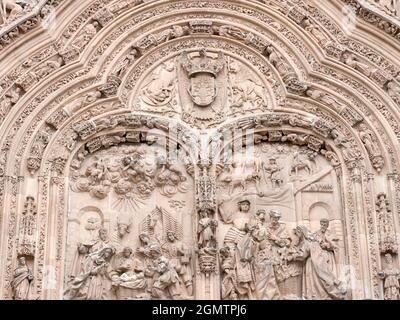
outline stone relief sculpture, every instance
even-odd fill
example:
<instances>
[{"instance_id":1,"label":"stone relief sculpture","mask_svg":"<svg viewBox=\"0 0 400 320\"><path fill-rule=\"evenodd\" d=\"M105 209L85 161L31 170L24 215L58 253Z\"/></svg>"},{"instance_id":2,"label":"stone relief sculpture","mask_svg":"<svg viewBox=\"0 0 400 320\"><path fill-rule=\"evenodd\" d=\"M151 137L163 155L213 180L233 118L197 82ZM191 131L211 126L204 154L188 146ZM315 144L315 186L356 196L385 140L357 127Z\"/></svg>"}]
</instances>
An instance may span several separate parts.
<instances>
[{"instance_id":1,"label":"stone relief sculpture","mask_svg":"<svg viewBox=\"0 0 400 320\"><path fill-rule=\"evenodd\" d=\"M71 282L65 293L66 299L75 300L106 300L111 288L112 270L110 261L115 253L115 249L111 246L105 246L89 255L83 265L79 273Z\"/></svg>"},{"instance_id":2,"label":"stone relief sculpture","mask_svg":"<svg viewBox=\"0 0 400 320\"><path fill-rule=\"evenodd\" d=\"M309 17L306 17L306 18L302 20L301 25L304 29L312 34L317 40L321 45L325 45L328 40L329 42L329 39L321 29L321 27L314 23L313 22Z\"/></svg>"},{"instance_id":3,"label":"stone relief sculpture","mask_svg":"<svg viewBox=\"0 0 400 320\"><path fill-rule=\"evenodd\" d=\"M220 194L218 207L222 225L218 227L226 230L222 241L219 236L221 263L221 298L226 299L345 299L347 292L346 282L341 279L338 271L339 259L339 240L329 228L329 221L325 218L321 220L321 228L313 233L305 227L298 227L296 232L290 233L287 225L282 221L283 213L288 218L293 217L296 200L304 191L304 201L310 201L306 194L312 191L306 187L302 189L301 184L319 186L318 178L324 177L332 169L309 149L296 137L288 135L281 144L281 137L275 142L265 142L260 139L254 152L261 158L259 165L253 164L253 170L260 170L258 182L249 182L245 188L231 188L229 193ZM292 181L300 187L291 197L286 185ZM231 182L222 170L219 180L223 185ZM298 156L300 155L311 155L307 163ZM277 165L277 160L282 155L286 156L281 165ZM297 223L292 220L289 224L296 228ZM329 190L317 187L313 190ZM296 143L291 147L287 142ZM241 159L236 166L241 165ZM237 204L238 211L234 212Z\"/></svg>"},{"instance_id":4,"label":"stone relief sculpture","mask_svg":"<svg viewBox=\"0 0 400 320\"><path fill-rule=\"evenodd\" d=\"M364 63L352 53L350 52L345 52L343 55L343 62L347 65L353 68L362 73L368 77L372 77L370 76L377 70L373 69L369 64Z\"/></svg>"},{"instance_id":5,"label":"stone relief sculpture","mask_svg":"<svg viewBox=\"0 0 400 320\"><path fill-rule=\"evenodd\" d=\"M326 248L330 245L318 242L318 233L314 236L310 236L309 232L306 228L298 227L295 232L301 240L301 252L302 256L297 256L296 259L306 259L306 263L303 276L305 278L303 284L304 285L303 294L306 299L316 300L335 299L344 299L347 292L345 285L336 277L332 269L332 259L325 260L329 250Z\"/></svg>"},{"instance_id":6,"label":"stone relief sculpture","mask_svg":"<svg viewBox=\"0 0 400 320\"><path fill-rule=\"evenodd\" d=\"M29 300L30 296L30 292L31 284L34 279L33 273L28 266L26 260L25 256L19 256L18 259L18 265L14 272L14 277L11 283L11 287L13 292L13 300Z\"/></svg>"},{"instance_id":7,"label":"stone relief sculpture","mask_svg":"<svg viewBox=\"0 0 400 320\"><path fill-rule=\"evenodd\" d=\"M384 296L385 300L400 300L400 285L399 281L400 275L400 270L393 265L393 256L388 252L385 256L386 268L378 273L379 277L383 279L384 283Z\"/></svg>"},{"instance_id":8,"label":"stone relief sculpture","mask_svg":"<svg viewBox=\"0 0 400 320\"><path fill-rule=\"evenodd\" d=\"M5 117L10 110L11 110L12 106L16 104L20 98L22 91L23 90L19 87L15 87L8 91L5 95L0 102L0 117Z\"/></svg>"},{"instance_id":9,"label":"stone relief sculpture","mask_svg":"<svg viewBox=\"0 0 400 320\"><path fill-rule=\"evenodd\" d=\"M21 15L23 11L23 9L19 3L18 5L16 0L2 0L0 3L0 9L2 21L2 24L5 24L7 21L12 20Z\"/></svg>"},{"instance_id":10,"label":"stone relief sculpture","mask_svg":"<svg viewBox=\"0 0 400 320\"><path fill-rule=\"evenodd\" d=\"M188 296L193 296L193 277L191 265L192 254L193 254L192 250L182 243L177 241L175 233L172 231L167 232L167 233L167 241L161 246L161 250L166 258L168 259L177 272L180 278L181 283L186 287L187 292Z\"/></svg>"},{"instance_id":11,"label":"stone relief sculpture","mask_svg":"<svg viewBox=\"0 0 400 320\"><path fill-rule=\"evenodd\" d=\"M94 160L84 169L73 185L73 189L80 192L88 192L93 196L100 199L106 198L113 189L117 196L114 202L116 207L123 206L130 206L137 207L145 199L149 198L156 189L164 195L170 197L177 192L186 192L186 178L183 172L185 168L179 168L168 163L168 160L159 161L153 148L148 148L149 154L145 149L138 147L131 146L121 148L118 154L110 154Z\"/></svg>"},{"instance_id":12,"label":"stone relief sculpture","mask_svg":"<svg viewBox=\"0 0 400 320\"><path fill-rule=\"evenodd\" d=\"M290 71L285 61L281 55L281 54L277 52L275 48L271 45L268 45L265 49L264 55L265 54L268 58L269 62L274 66L282 78L284 78Z\"/></svg>"},{"instance_id":13,"label":"stone relief sculpture","mask_svg":"<svg viewBox=\"0 0 400 320\"><path fill-rule=\"evenodd\" d=\"M219 123L229 116L237 117L241 114L246 114L256 110L263 110L267 108L272 108L272 100L268 88L276 85L276 81L270 72L265 72L266 80L260 78L243 63L225 55L220 52L209 52L204 49L194 52L183 52L180 56L169 59L158 66L144 80L135 96L131 94L135 109L158 114L167 113L171 116L180 118L185 122L202 127L208 127L215 123ZM266 87L264 81L268 82Z\"/></svg>"},{"instance_id":14,"label":"stone relief sculpture","mask_svg":"<svg viewBox=\"0 0 400 320\"><path fill-rule=\"evenodd\" d=\"M393 229L392 215L389 202L385 193L379 193L377 196L376 208L378 220L379 236L379 245L381 253L385 253L390 252L395 254L398 251L397 246L397 238L395 233Z\"/></svg>"},{"instance_id":15,"label":"stone relief sculpture","mask_svg":"<svg viewBox=\"0 0 400 320\"><path fill-rule=\"evenodd\" d=\"M148 85L145 85L142 98L145 103L151 106L158 107L164 106L169 104L174 97L175 91L176 73L175 66L174 62L169 62L162 65L159 69L155 71Z\"/></svg>"},{"instance_id":16,"label":"stone relief sculpture","mask_svg":"<svg viewBox=\"0 0 400 320\"><path fill-rule=\"evenodd\" d=\"M144 268L143 264L140 260L133 256L134 254L132 249L128 247L125 247L122 252L122 256L116 264L115 274L113 275L112 280L112 284L114 289L117 293L117 298L122 299L126 297L132 297L140 299L144 297L144 293L147 284L144 272Z\"/></svg>"},{"instance_id":17,"label":"stone relief sculpture","mask_svg":"<svg viewBox=\"0 0 400 320\"><path fill-rule=\"evenodd\" d=\"M139 50L134 46L133 45L130 49L129 53L121 60L114 70L112 74L120 78L126 73L128 67L137 59L140 54Z\"/></svg>"},{"instance_id":18,"label":"stone relief sculpture","mask_svg":"<svg viewBox=\"0 0 400 320\"><path fill-rule=\"evenodd\" d=\"M179 25L175 25L165 30L155 34L151 34L147 36L144 37L135 44L136 47L143 50L147 49L152 46L156 46L164 42L184 36L188 31L186 27L183 27Z\"/></svg>"},{"instance_id":19,"label":"stone relief sculpture","mask_svg":"<svg viewBox=\"0 0 400 320\"><path fill-rule=\"evenodd\" d=\"M71 3L57 1L0 1L0 141L0 229L2 235L0 299L64 299L79 300L127 299L263 299L399 299L398 218L399 169L396 137L400 136L396 109L399 105L399 71L395 49L400 33L394 18L399 1L370 1L340 0L337 6L314 5L302 0L217 1L90 1ZM340 1L367 23L355 23L355 34L332 21L332 13L341 20ZM38 45L38 34L49 32L48 40ZM62 20L63 28L53 28ZM19 56L13 59L13 49Z\"/></svg>"},{"instance_id":20,"label":"stone relief sculpture","mask_svg":"<svg viewBox=\"0 0 400 320\"><path fill-rule=\"evenodd\" d=\"M34 197L28 196L26 200L22 214L22 218L20 222L18 254L26 256L34 257L35 253L36 241L36 234L37 226L36 219L37 211Z\"/></svg>"},{"instance_id":21,"label":"stone relief sculpture","mask_svg":"<svg viewBox=\"0 0 400 320\"><path fill-rule=\"evenodd\" d=\"M378 171L380 171L384 165L384 161L382 157L381 152L377 146L376 141L376 137L372 131L364 124L360 124L359 127L359 136L365 147L369 155L372 162L373 167Z\"/></svg>"},{"instance_id":22,"label":"stone relief sculpture","mask_svg":"<svg viewBox=\"0 0 400 320\"><path fill-rule=\"evenodd\" d=\"M218 224L216 220L211 218L210 216L212 213L211 211L207 209L203 209L200 213L201 217L199 220L198 237L198 243L200 247L209 247L213 245L211 245L215 240L216 239L215 230Z\"/></svg>"},{"instance_id":23,"label":"stone relief sculpture","mask_svg":"<svg viewBox=\"0 0 400 320\"><path fill-rule=\"evenodd\" d=\"M74 40L72 43L72 46L77 48L78 49L83 49L96 34L97 33L100 26L99 22L95 21L89 23L85 26Z\"/></svg>"},{"instance_id":24,"label":"stone relief sculpture","mask_svg":"<svg viewBox=\"0 0 400 320\"><path fill-rule=\"evenodd\" d=\"M271 182L272 188L279 188L283 181L281 174L281 168L277 163L275 158L270 158L268 164L263 164L262 168L267 175L270 182ZM294 167L295 171L298 167L298 164Z\"/></svg>"},{"instance_id":25,"label":"stone relief sculpture","mask_svg":"<svg viewBox=\"0 0 400 320\"><path fill-rule=\"evenodd\" d=\"M250 110L255 107L268 107L268 101L266 93L265 94L266 89L263 85L254 80L254 78L245 70L244 66L240 62L234 61L229 61L228 67L229 73L229 81L231 88L231 108L238 109L239 112L244 113L246 109L246 105L251 104L249 108Z\"/></svg>"},{"instance_id":26,"label":"stone relief sculpture","mask_svg":"<svg viewBox=\"0 0 400 320\"><path fill-rule=\"evenodd\" d=\"M209 57L205 49L201 49L196 59L190 58L186 52L182 54L180 62L183 72L180 72L182 82L185 83L184 90L180 90L181 100L184 105L187 103L191 105L185 112L199 119L209 119L215 116L220 116L223 109L222 102L226 100L226 93L221 85L222 83L226 83L226 64L225 59L222 53L218 53L218 58L215 60Z\"/></svg>"}]
</instances>

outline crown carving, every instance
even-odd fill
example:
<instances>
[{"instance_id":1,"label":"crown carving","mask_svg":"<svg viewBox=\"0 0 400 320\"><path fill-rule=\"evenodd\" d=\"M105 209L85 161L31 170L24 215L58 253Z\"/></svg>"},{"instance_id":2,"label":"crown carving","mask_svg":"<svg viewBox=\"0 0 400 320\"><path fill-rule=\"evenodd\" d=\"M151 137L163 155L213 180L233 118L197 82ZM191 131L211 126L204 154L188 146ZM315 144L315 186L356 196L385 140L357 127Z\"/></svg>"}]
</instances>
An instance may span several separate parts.
<instances>
[{"instance_id":1,"label":"crown carving","mask_svg":"<svg viewBox=\"0 0 400 320\"><path fill-rule=\"evenodd\" d=\"M200 73L204 73L211 74L214 78L217 77L218 73L223 69L224 65L224 59L223 55L220 51L216 60L211 58L206 55L206 51L207 50L203 49L199 51L200 59L195 61L190 60L186 51L182 55L182 66L187 72L189 77L193 77L195 75Z\"/></svg>"}]
</instances>

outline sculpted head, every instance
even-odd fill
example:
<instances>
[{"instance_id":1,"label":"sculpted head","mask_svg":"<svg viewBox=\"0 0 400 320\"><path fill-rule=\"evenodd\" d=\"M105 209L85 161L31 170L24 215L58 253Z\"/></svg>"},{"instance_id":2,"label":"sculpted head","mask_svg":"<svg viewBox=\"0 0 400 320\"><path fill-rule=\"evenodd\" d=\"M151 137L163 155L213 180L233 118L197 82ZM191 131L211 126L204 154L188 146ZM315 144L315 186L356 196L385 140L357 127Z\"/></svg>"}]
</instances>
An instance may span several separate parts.
<instances>
[{"instance_id":1,"label":"sculpted head","mask_svg":"<svg viewBox=\"0 0 400 320\"><path fill-rule=\"evenodd\" d=\"M167 271L168 269L168 260L166 258L162 257L161 257L158 262L158 271L161 273L163 273Z\"/></svg>"},{"instance_id":2,"label":"sculpted head","mask_svg":"<svg viewBox=\"0 0 400 320\"><path fill-rule=\"evenodd\" d=\"M263 209L261 209L256 212L256 216L257 216L259 220L264 221L265 219L266 211Z\"/></svg>"},{"instance_id":3,"label":"sculpted head","mask_svg":"<svg viewBox=\"0 0 400 320\"><path fill-rule=\"evenodd\" d=\"M389 265L393 263L393 258L391 254L390 253L386 253L388 254L385 254L385 262Z\"/></svg>"},{"instance_id":4,"label":"sculpted head","mask_svg":"<svg viewBox=\"0 0 400 320\"><path fill-rule=\"evenodd\" d=\"M149 253L152 258L155 259L159 257L160 257L161 253L161 249L159 245L155 243L150 246L150 250Z\"/></svg>"},{"instance_id":5,"label":"sculpted head","mask_svg":"<svg viewBox=\"0 0 400 320\"><path fill-rule=\"evenodd\" d=\"M377 197L379 201L382 201L386 200L386 194L384 193L379 193Z\"/></svg>"},{"instance_id":6,"label":"sculpted head","mask_svg":"<svg viewBox=\"0 0 400 320\"><path fill-rule=\"evenodd\" d=\"M215 212L211 209L206 207L205 208L201 208L200 211L200 215L202 218L206 218L213 214Z\"/></svg>"},{"instance_id":7,"label":"sculpted head","mask_svg":"<svg viewBox=\"0 0 400 320\"><path fill-rule=\"evenodd\" d=\"M261 227L257 225L251 227L251 234L252 238L258 242L260 242L265 239L266 235L266 231L264 227Z\"/></svg>"},{"instance_id":8,"label":"sculpted head","mask_svg":"<svg viewBox=\"0 0 400 320\"><path fill-rule=\"evenodd\" d=\"M326 232L329 226L329 220L325 218L324 218L320 220L321 231L324 232Z\"/></svg>"},{"instance_id":9,"label":"sculpted head","mask_svg":"<svg viewBox=\"0 0 400 320\"><path fill-rule=\"evenodd\" d=\"M167 237L169 242L174 242L176 239L175 233L172 231L168 231L167 233Z\"/></svg>"},{"instance_id":10,"label":"sculpted head","mask_svg":"<svg viewBox=\"0 0 400 320\"><path fill-rule=\"evenodd\" d=\"M270 53L274 52L274 47L272 45L268 45L265 49L265 52L269 54L272 54Z\"/></svg>"},{"instance_id":11,"label":"sculpted head","mask_svg":"<svg viewBox=\"0 0 400 320\"><path fill-rule=\"evenodd\" d=\"M26 258L24 256L20 256L18 259L19 265L24 266L26 265Z\"/></svg>"},{"instance_id":12,"label":"sculpted head","mask_svg":"<svg viewBox=\"0 0 400 320\"><path fill-rule=\"evenodd\" d=\"M299 225L301 226L298 226L293 230L295 235L300 239L307 238L309 236L309 232L307 228L305 226Z\"/></svg>"},{"instance_id":13,"label":"sculpted head","mask_svg":"<svg viewBox=\"0 0 400 320\"><path fill-rule=\"evenodd\" d=\"M138 56L140 52L139 51L137 47L133 46L132 45L130 54L136 57L137 56Z\"/></svg>"},{"instance_id":14,"label":"sculpted head","mask_svg":"<svg viewBox=\"0 0 400 320\"><path fill-rule=\"evenodd\" d=\"M123 250L122 254L124 258L130 258L133 252L132 248L128 247L125 247Z\"/></svg>"},{"instance_id":15,"label":"sculpted head","mask_svg":"<svg viewBox=\"0 0 400 320\"><path fill-rule=\"evenodd\" d=\"M79 254L88 254L89 252L89 248L85 245L81 244L78 246L78 250Z\"/></svg>"},{"instance_id":16,"label":"sculpted head","mask_svg":"<svg viewBox=\"0 0 400 320\"><path fill-rule=\"evenodd\" d=\"M122 238L124 236L131 231L130 230L130 229L128 224L124 223L120 223L122 222L118 223L117 227L118 231L118 235Z\"/></svg>"},{"instance_id":17,"label":"sculpted head","mask_svg":"<svg viewBox=\"0 0 400 320\"><path fill-rule=\"evenodd\" d=\"M360 123L359 128L361 131L366 131L368 129L366 125L365 124L361 124Z\"/></svg>"},{"instance_id":18,"label":"sculpted head","mask_svg":"<svg viewBox=\"0 0 400 320\"><path fill-rule=\"evenodd\" d=\"M101 251L100 255L106 260L112 259L111 258L114 254L115 253L115 249L111 247L106 247Z\"/></svg>"},{"instance_id":19,"label":"sculpted head","mask_svg":"<svg viewBox=\"0 0 400 320\"><path fill-rule=\"evenodd\" d=\"M176 25L178 26L174 26L172 27L173 31L173 36L175 37L179 37L183 36L184 32L184 29L180 26Z\"/></svg>"},{"instance_id":20,"label":"sculpted head","mask_svg":"<svg viewBox=\"0 0 400 320\"><path fill-rule=\"evenodd\" d=\"M147 244L150 242L150 237L148 233L146 232L142 232L139 236L140 241L144 244L146 245Z\"/></svg>"}]
</instances>

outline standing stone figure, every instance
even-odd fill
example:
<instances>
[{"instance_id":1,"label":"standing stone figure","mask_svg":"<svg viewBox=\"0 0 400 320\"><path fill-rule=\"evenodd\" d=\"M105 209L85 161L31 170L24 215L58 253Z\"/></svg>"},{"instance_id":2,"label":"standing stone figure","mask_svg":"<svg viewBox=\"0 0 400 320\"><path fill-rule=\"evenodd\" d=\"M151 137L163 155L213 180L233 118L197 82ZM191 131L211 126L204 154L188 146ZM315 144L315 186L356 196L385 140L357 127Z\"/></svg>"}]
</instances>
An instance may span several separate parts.
<instances>
[{"instance_id":1,"label":"standing stone figure","mask_svg":"<svg viewBox=\"0 0 400 320\"><path fill-rule=\"evenodd\" d=\"M147 293L151 295L151 288L152 288L158 264L157 265L157 260L161 255L161 248L157 240L151 238L147 232L142 232L139 236L140 242L140 246L137 250L138 255L141 256L141 260L143 261L144 272L146 279L146 283Z\"/></svg>"},{"instance_id":2,"label":"standing stone figure","mask_svg":"<svg viewBox=\"0 0 400 320\"><path fill-rule=\"evenodd\" d=\"M222 277L221 292L221 298L224 300L238 300L237 279L235 268L235 263L233 255L231 250L229 246L226 246L220 249L221 263L221 268L223 271Z\"/></svg>"},{"instance_id":3,"label":"standing stone figure","mask_svg":"<svg viewBox=\"0 0 400 320\"><path fill-rule=\"evenodd\" d=\"M268 165L262 164L263 168L265 172L269 174L269 176L268 177L271 183L273 189L275 188L279 188L280 186L283 182L282 173L281 175L282 168L277 163L276 158L271 158Z\"/></svg>"},{"instance_id":4,"label":"standing stone figure","mask_svg":"<svg viewBox=\"0 0 400 320\"><path fill-rule=\"evenodd\" d=\"M139 55L140 53L138 49L134 46L132 46L129 52L124 58L116 67L113 72L113 76L114 75L118 77L122 77L125 73L129 67L136 59Z\"/></svg>"},{"instance_id":5,"label":"standing stone figure","mask_svg":"<svg viewBox=\"0 0 400 320\"><path fill-rule=\"evenodd\" d=\"M110 261L115 253L115 248L111 246L105 246L104 248L97 252L90 254L81 272L70 284L65 293L66 299L71 300L107 300L111 290L113 271Z\"/></svg>"},{"instance_id":6,"label":"standing stone figure","mask_svg":"<svg viewBox=\"0 0 400 320\"><path fill-rule=\"evenodd\" d=\"M261 242L265 237L265 230L261 229L258 225L250 226L246 235L242 238L241 238L237 244L235 259L237 280L237 288L240 299L250 299L248 300L258 299L258 295L256 289L256 277L254 265L254 261L258 250L260 240Z\"/></svg>"},{"instance_id":7,"label":"standing stone figure","mask_svg":"<svg viewBox=\"0 0 400 320\"><path fill-rule=\"evenodd\" d=\"M366 125L362 124L359 127L359 134L360 138L368 152L370 156L373 156L381 154L380 153L379 149L375 140L374 134L373 133Z\"/></svg>"},{"instance_id":8,"label":"standing stone figure","mask_svg":"<svg viewBox=\"0 0 400 320\"><path fill-rule=\"evenodd\" d=\"M333 232L329 230L329 220L324 218L320 220L320 224L321 228L313 235L315 239L319 244L322 249L321 254L326 264L329 268L329 271L337 277L338 275L336 265L337 261L336 252L338 248L338 243L339 239L335 236Z\"/></svg>"},{"instance_id":9,"label":"standing stone figure","mask_svg":"<svg viewBox=\"0 0 400 320\"><path fill-rule=\"evenodd\" d=\"M170 262L175 268L182 281L187 289L188 296L193 294L193 280L192 269L190 264L191 258L191 254L182 242L178 242L175 233L171 231L167 231L167 241L161 247L162 252L170 261Z\"/></svg>"},{"instance_id":10,"label":"standing stone figure","mask_svg":"<svg viewBox=\"0 0 400 320\"><path fill-rule=\"evenodd\" d=\"M302 298L309 300L328 300L333 299L337 300L345 298L347 291L343 284L331 270L331 265L330 261L326 261L326 257L320 244L305 226L298 226L295 230L295 234L299 239L297 256L294 259L305 262L303 270Z\"/></svg>"},{"instance_id":11,"label":"standing stone figure","mask_svg":"<svg viewBox=\"0 0 400 320\"><path fill-rule=\"evenodd\" d=\"M75 253L74 259L72 265L71 272L70 270L69 278L72 280L78 275L80 274L84 267L84 265L90 251L91 246L85 245L81 243L79 243L77 247L77 251Z\"/></svg>"},{"instance_id":12,"label":"standing stone figure","mask_svg":"<svg viewBox=\"0 0 400 320\"><path fill-rule=\"evenodd\" d=\"M18 265L14 272L14 277L11 282L11 286L13 294L13 300L29 300L29 294L32 280L34 279L33 275L27 264L24 256L18 257Z\"/></svg>"},{"instance_id":13,"label":"standing stone figure","mask_svg":"<svg viewBox=\"0 0 400 320\"><path fill-rule=\"evenodd\" d=\"M201 247L209 247L210 242L212 242L215 238L215 230L217 225L217 221L215 219L208 217L212 210L206 209L202 209L200 212L201 217L199 221L198 232L198 245Z\"/></svg>"},{"instance_id":14,"label":"standing stone figure","mask_svg":"<svg viewBox=\"0 0 400 320\"><path fill-rule=\"evenodd\" d=\"M157 273L155 276L155 280L152 287L152 297L158 299L162 299L171 298L172 300L176 300L180 298L182 294L179 277L173 265L164 256L158 259Z\"/></svg>"},{"instance_id":15,"label":"standing stone figure","mask_svg":"<svg viewBox=\"0 0 400 320\"><path fill-rule=\"evenodd\" d=\"M265 239L260 244L258 253L255 260L257 287L258 294L260 299L271 300L275 300L280 298L280 292L278 286L278 276L283 279L283 274L285 270L282 270L281 263L281 251L285 249L290 243L290 239L284 224L280 222L281 214L279 210L270 210L270 221L265 226Z\"/></svg>"},{"instance_id":16,"label":"standing stone figure","mask_svg":"<svg viewBox=\"0 0 400 320\"><path fill-rule=\"evenodd\" d=\"M393 256L388 252L385 256L385 260L387 265L386 268L378 273L378 276L384 280L384 296L385 300L400 300L400 286L399 282L400 276L400 270L394 267L393 262Z\"/></svg>"}]
</instances>

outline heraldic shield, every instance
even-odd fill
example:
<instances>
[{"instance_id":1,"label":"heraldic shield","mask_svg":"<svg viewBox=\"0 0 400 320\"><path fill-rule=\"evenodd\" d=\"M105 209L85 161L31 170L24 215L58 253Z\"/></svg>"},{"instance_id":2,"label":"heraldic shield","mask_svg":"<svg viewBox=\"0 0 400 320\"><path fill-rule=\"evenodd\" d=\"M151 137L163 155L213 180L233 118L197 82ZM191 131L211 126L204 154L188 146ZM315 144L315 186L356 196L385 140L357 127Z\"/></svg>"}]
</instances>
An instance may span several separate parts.
<instances>
[{"instance_id":1,"label":"heraldic shield","mask_svg":"<svg viewBox=\"0 0 400 320\"><path fill-rule=\"evenodd\" d=\"M184 52L181 57L180 70L178 74L180 84L179 89L180 98L182 102L183 110L183 120L190 123L196 121L211 121L219 122L224 120L224 108L226 107L227 95L227 75L225 58L221 52L214 54L208 53L203 49L198 52L189 53Z\"/></svg>"}]
</instances>

